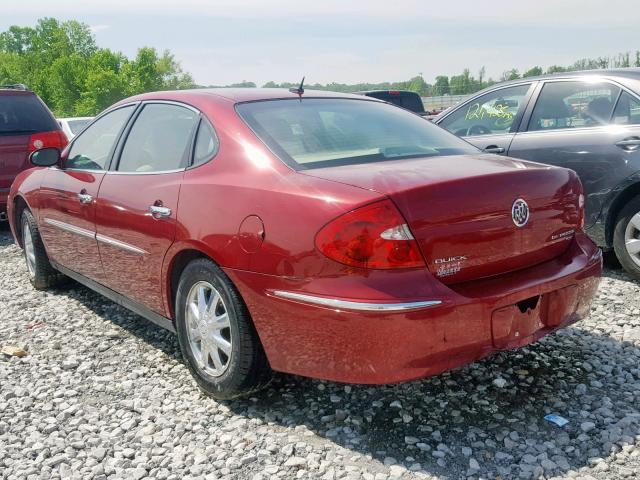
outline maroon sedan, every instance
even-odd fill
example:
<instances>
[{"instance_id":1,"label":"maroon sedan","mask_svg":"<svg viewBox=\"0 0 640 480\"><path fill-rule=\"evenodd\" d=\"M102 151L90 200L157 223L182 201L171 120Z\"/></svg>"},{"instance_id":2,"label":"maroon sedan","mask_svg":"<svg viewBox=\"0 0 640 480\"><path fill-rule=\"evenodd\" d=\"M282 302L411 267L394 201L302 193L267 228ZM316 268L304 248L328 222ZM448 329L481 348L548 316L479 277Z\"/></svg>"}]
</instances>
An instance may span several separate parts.
<instances>
[{"instance_id":1,"label":"maroon sedan","mask_svg":"<svg viewBox=\"0 0 640 480\"><path fill-rule=\"evenodd\" d=\"M35 168L19 175L10 192L9 215L14 236L24 249L28 270L35 288L48 288L64 276L71 277L177 334L185 360L203 391L221 399L248 393L266 382L273 370L338 381L376 384L409 380L436 374L502 350L523 346L586 315L601 274L601 253L583 232L583 197L581 184L574 171L487 154L412 113L371 98L331 93L252 89L216 89L145 94L122 101L102 114L63 150L43 149L31 155Z\"/></svg>"}]
</instances>

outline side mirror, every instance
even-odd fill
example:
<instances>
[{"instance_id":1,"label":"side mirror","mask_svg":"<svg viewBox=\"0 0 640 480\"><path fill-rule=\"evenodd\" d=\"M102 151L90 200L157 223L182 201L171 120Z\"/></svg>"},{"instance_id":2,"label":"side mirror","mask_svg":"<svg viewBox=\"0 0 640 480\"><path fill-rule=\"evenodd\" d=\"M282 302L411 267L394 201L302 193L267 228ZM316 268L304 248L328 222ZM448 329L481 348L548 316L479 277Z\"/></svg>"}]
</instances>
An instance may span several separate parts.
<instances>
[{"instance_id":1,"label":"side mirror","mask_svg":"<svg viewBox=\"0 0 640 480\"><path fill-rule=\"evenodd\" d=\"M37 166L44 167L48 167L53 166L58 164L60 160L60 149L52 147L48 147L32 152L29 158L32 165Z\"/></svg>"}]
</instances>

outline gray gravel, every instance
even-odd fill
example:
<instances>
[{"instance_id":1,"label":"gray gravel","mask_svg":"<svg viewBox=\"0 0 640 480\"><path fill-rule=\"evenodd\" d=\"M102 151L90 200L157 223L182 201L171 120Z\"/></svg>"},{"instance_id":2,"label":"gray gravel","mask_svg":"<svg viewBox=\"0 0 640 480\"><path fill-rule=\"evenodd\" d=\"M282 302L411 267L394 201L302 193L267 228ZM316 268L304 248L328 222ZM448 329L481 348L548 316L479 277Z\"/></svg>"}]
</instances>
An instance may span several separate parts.
<instances>
[{"instance_id":1,"label":"gray gravel","mask_svg":"<svg viewBox=\"0 0 640 480\"><path fill-rule=\"evenodd\" d=\"M29 351L23 358L0 355L0 477L4 479L60 478L131 479L303 478L380 480L390 478L585 478L608 479L639 478L640 462L640 287L619 270L608 268L590 318L531 347L498 356L434 378L396 386L374 387L337 384L281 375L265 393L245 401L217 402L201 395L180 358L175 337L74 282L58 291L36 292L30 287L21 254L5 229L0 231L0 346L15 345ZM558 413L570 421L563 429L542 420L547 413Z\"/></svg>"}]
</instances>

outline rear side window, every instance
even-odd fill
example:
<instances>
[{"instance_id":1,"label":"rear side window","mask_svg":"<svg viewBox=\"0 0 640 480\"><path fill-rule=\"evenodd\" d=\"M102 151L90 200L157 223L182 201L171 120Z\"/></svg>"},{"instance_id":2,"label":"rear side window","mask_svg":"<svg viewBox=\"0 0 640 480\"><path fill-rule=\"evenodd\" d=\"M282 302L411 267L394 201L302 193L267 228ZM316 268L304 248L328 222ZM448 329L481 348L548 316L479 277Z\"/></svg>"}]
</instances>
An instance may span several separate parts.
<instances>
[{"instance_id":1,"label":"rear side window","mask_svg":"<svg viewBox=\"0 0 640 480\"><path fill-rule=\"evenodd\" d=\"M640 125L640 102L637 98L633 97L627 92L623 92L618 101L613 117L613 123L621 125Z\"/></svg>"},{"instance_id":2,"label":"rear side window","mask_svg":"<svg viewBox=\"0 0 640 480\"><path fill-rule=\"evenodd\" d=\"M459 108L444 118L439 125L460 137L509 133L518 112L526 98L530 85L526 84L510 87L502 88L482 95Z\"/></svg>"},{"instance_id":3,"label":"rear side window","mask_svg":"<svg viewBox=\"0 0 640 480\"><path fill-rule=\"evenodd\" d=\"M268 147L290 166L300 169L388 161L399 159L477 153L477 149L418 116L389 104L367 100L302 98L302 102L296 99L250 102L236 105L237 112Z\"/></svg>"},{"instance_id":4,"label":"rear side window","mask_svg":"<svg viewBox=\"0 0 640 480\"><path fill-rule=\"evenodd\" d=\"M10 134L33 133L58 130L60 129L57 123L43 104L35 94L0 94L0 134Z\"/></svg>"},{"instance_id":5,"label":"rear side window","mask_svg":"<svg viewBox=\"0 0 640 480\"><path fill-rule=\"evenodd\" d=\"M218 149L218 140L212 127L204 118L200 123L197 134L195 143L193 165L199 165L205 163L214 156Z\"/></svg>"},{"instance_id":6,"label":"rear side window","mask_svg":"<svg viewBox=\"0 0 640 480\"><path fill-rule=\"evenodd\" d=\"M609 124L612 116L615 101L620 91L619 87L606 82L564 81L546 83L543 88L537 101L528 126L529 131L591 127Z\"/></svg>"},{"instance_id":7,"label":"rear side window","mask_svg":"<svg viewBox=\"0 0 640 480\"><path fill-rule=\"evenodd\" d=\"M169 171L186 167L188 159L188 147L198 115L194 110L175 105L158 103L145 105L132 127L128 135L121 154L117 171L125 172L135 172L139 173Z\"/></svg>"},{"instance_id":8,"label":"rear side window","mask_svg":"<svg viewBox=\"0 0 640 480\"><path fill-rule=\"evenodd\" d=\"M123 127L134 109L133 105L117 109L106 114L97 120L80 135L74 141L69 152L66 167L87 170L105 170L112 149Z\"/></svg>"}]
</instances>

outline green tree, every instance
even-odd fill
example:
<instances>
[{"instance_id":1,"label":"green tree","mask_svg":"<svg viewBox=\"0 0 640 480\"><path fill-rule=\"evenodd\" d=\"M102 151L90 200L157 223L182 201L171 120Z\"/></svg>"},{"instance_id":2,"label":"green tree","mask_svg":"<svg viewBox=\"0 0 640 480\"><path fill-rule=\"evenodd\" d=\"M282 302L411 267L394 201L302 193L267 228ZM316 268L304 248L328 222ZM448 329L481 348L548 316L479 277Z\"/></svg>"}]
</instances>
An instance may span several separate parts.
<instances>
[{"instance_id":1,"label":"green tree","mask_svg":"<svg viewBox=\"0 0 640 480\"><path fill-rule=\"evenodd\" d=\"M444 95L450 93L450 89L449 80L448 76L437 76L434 83L433 88L433 94L437 96L438 95Z\"/></svg>"},{"instance_id":2,"label":"green tree","mask_svg":"<svg viewBox=\"0 0 640 480\"><path fill-rule=\"evenodd\" d=\"M505 72L504 72L501 79L505 81L515 80L520 78L520 75L517 69L514 68Z\"/></svg>"},{"instance_id":3,"label":"green tree","mask_svg":"<svg viewBox=\"0 0 640 480\"><path fill-rule=\"evenodd\" d=\"M535 76L539 76L543 74L543 71L541 67L537 66L535 66L524 72L522 75L523 78Z\"/></svg>"}]
</instances>

